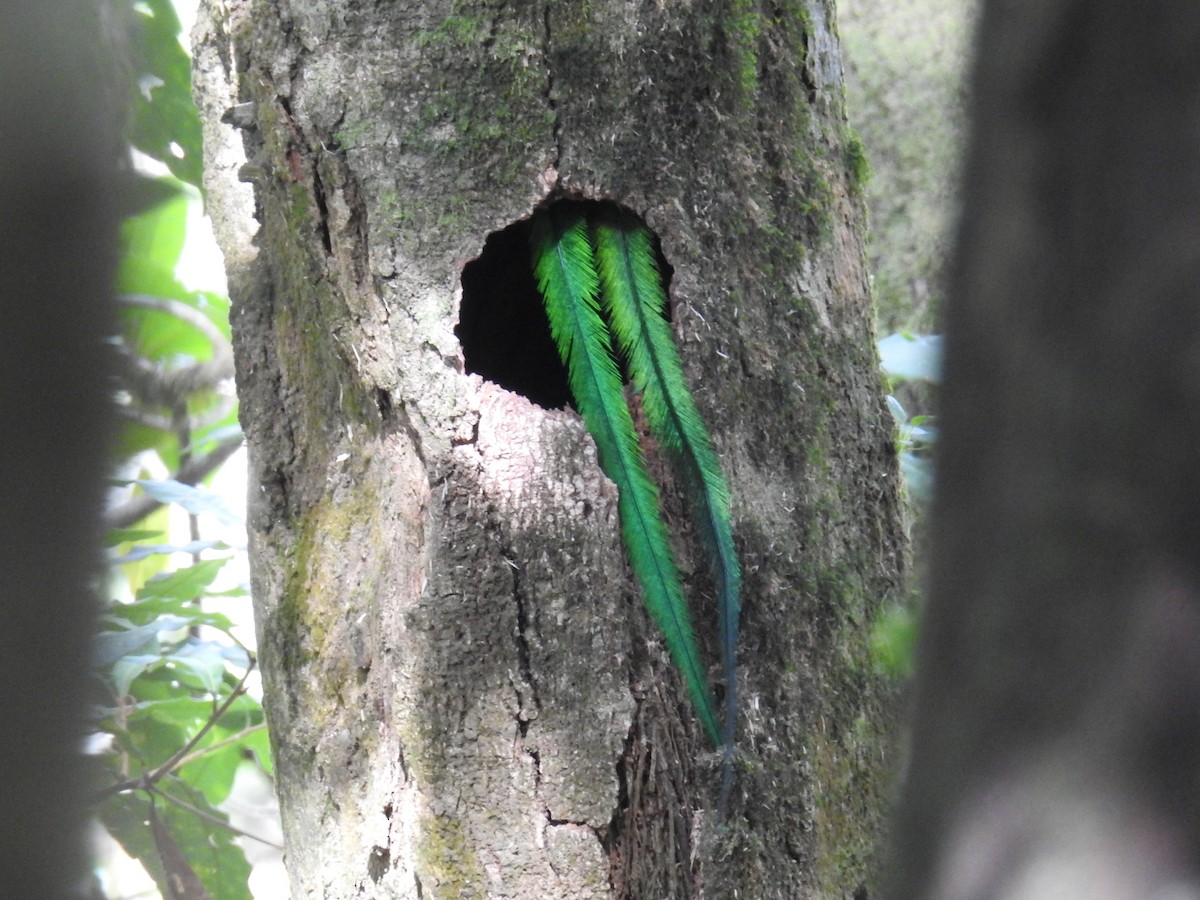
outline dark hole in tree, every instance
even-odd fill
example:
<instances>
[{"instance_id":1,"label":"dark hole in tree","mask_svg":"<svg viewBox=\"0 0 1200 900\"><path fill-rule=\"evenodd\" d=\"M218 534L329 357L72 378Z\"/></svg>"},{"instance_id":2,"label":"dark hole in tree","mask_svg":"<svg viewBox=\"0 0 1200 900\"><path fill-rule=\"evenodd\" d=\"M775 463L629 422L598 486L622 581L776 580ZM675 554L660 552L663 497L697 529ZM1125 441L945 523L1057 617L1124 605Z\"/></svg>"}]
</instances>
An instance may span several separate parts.
<instances>
[{"instance_id":1,"label":"dark hole in tree","mask_svg":"<svg viewBox=\"0 0 1200 900\"><path fill-rule=\"evenodd\" d=\"M535 279L530 242L531 219L526 218L487 236L481 255L464 267L461 279L462 299L455 333L462 347L466 369L547 409L574 406L565 369L553 341L544 307ZM617 204L607 201L560 200L555 202L582 206L591 220L606 207L617 208ZM673 270L663 257L658 239L654 236L655 251L666 294ZM670 309L663 309L664 318L670 318Z\"/></svg>"}]
</instances>

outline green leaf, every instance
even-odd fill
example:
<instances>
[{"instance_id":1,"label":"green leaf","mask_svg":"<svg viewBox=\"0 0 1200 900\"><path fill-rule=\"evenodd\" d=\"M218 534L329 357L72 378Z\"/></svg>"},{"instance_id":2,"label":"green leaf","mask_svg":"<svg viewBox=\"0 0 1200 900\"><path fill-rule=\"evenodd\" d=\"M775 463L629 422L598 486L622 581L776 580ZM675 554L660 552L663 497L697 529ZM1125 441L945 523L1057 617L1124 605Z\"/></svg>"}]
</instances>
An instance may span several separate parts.
<instances>
[{"instance_id":1,"label":"green leaf","mask_svg":"<svg viewBox=\"0 0 1200 900\"><path fill-rule=\"evenodd\" d=\"M871 636L871 658L876 668L885 673L898 677L906 677L911 674L915 655L915 647L918 628L917 618L908 606L896 606L884 613L874 625Z\"/></svg>"},{"instance_id":2,"label":"green leaf","mask_svg":"<svg viewBox=\"0 0 1200 900\"><path fill-rule=\"evenodd\" d=\"M153 770L171 758L196 732L212 713L212 699L201 699L180 691L176 674L162 665L161 656L153 660L158 667L138 677L131 689L137 703L127 710L126 728L120 729L123 743L147 771Z\"/></svg>"},{"instance_id":3,"label":"green leaf","mask_svg":"<svg viewBox=\"0 0 1200 900\"><path fill-rule=\"evenodd\" d=\"M128 346L144 359L178 366L211 359L214 354L213 336L205 329L185 315L179 315L174 307L181 306L184 311L194 309L200 297L197 293L186 291L171 272L170 279L155 284L155 291L142 291L136 295L143 303L156 303L160 306L133 305L128 299L121 304L122 335ZM145 280L165 274L155 266L150 266Z\"/></svg>"},{"instance_id":4,"label":"green leaf","mask_svg":"<svg viewBox=\"0 0 1200 900\"><path fill-rule=\"evenodd\" d=\"M202 130L198 113L191 95L191 64L187 53L180 42L181 26L171 0L144 0L136 6L140 24L139 47L141 53L130 140L136 148L166 165L175 176L199 188L202 182Z\"/></svg>"},{"instance_id":5,"label":"green leaf","mask_svg":"<svg viewBox=\"0 0 1200 900\"><path fill-rule=\"evenodd\" d=\"M174 480L157 480L141 479L136 482L150 495L161 502L177 504L193 515L212 512L223 525L240 524L241 518L228 509L220 495L204 488L184 484Z\"/></svg>"},{"instance_id":6,"label":"green leaf","mask_svg":"<svg viewBox=\"0 0 1200 900\"><path fill-rule=\"evenodd\" d=\"M96 635L93 645L94 660L96 665L103 667L138 651L149 650L157 654L159 646L158 636L161 632L186 628L190 623L189 619L179 616L161 616L147 624L125 628L121 627L122 619L110 615L106 620L115 626L114 630L102 631Z\"/></svg>"},{"instance_id":7,"label":"green leaf","mask_svg":"<svg viewBox=\"0 0 1200 900\"><path fill-rule=\"evenodd\" d=\"M173 652L165 655L164 660L192 673L205 689L215 695L220 692L226 670L225 666L226 662L221 646L215 642L198 640L190 637Z\"/></svg>"},{"instance_id":8,"label":"green leaf","mask_svg":"<svg viewBox=\"0 0 1200 900\"><path fill-rule=\"evenodd\" d=\"M229 618L223 614L206 610L196 605L193 597L169 597L150 596L127 603L122 603L114 608L124 617L133 623L141 624L151 621L160 616L173 615L186 619L188 628L204 625L210 626L226 632L232 630L233 625ZM214 592L205 591L204 597L222 596L230 592Z\"/></svg>"},{"instance_id":9,"label":"green leaf","mask_svg":"<svg viewBox=\"0 0 1200 900\"><path fill-rule=\"evenodd\" d=\"M204 792L210 803L221 803L228 797L238 769L244 761L244 750L259 753L263 744L251 741L256 735L266 735L266 728L261 728L239 740L220 746L223 742L235 737L247 729L262 724L264 720L262 709L257 702L244 695L239 697L216 725L204 737L198 748L217 747L179 769L180 776L195 788Z\"/></svg>"},{"instance_id":10,"label":"green leaf","mask_svg":"<svg viewBox=\"0 0 1200 900\"><path fill-rule=\"evenodd\" d=\"M160 825L169 833L171 841L212 897L218 900L252 900L248 885L250 867L243 852L228 829L212 824L188 809L161 798L154 804ZM118 795L101 804L100 820L129 855L140 861L157 884L164 898L172 896L168 875L173 862L168 858L164 866L164 856L155 840L150 821L148 801ZM210 804L202 793L177 780L165 780L159 785L168 796L202 812L210 820L227 825L228 815Z\"/></svg>"},{"instance_id":11,"label":"green leaf","mask_svg":"<svg viewBox=\"0 0 1200 900\"><path fill-rule=\"evenodd\" d=\"M117 697L128 696L132 692L134 681L151 669L163 665L163 657L156 646L151 648L154 652L139 654L127 654L122 656L113 663L110 675Z\"/></svg>"},{"instance_id":12,"label":"green leaf","mask_svg":"<svg viewBox=\"0 0 1200 900\"><path fill-rule=\"evenodd\" d=\"M119 459L129 459L147 450L157 451L164 464L173 469L178 467L178 440L174 431L168 428L158 428L129 419L123 419L120 424L114 455Z\"/></svg>"},{"instance_id":13,"label":"green leaf","mask_svg":"<svg viewBox=\"0 0 1200 900\"><path fill-rule=\"evenodd\" d=\"M167 824L178 845L184 849L189 863L213 897L222 900L252 900L248 884L251 868L242 849L235 841L235 835L225 828L211 824L188 810L166 804L162 818ZM174 781L166 788L166 792L197 808L219 823L228 824L228 814L209 803L202 793L179 781Z\"/></svg>"},{"instance_id":14,"label":"green leaf","mask_svg":"<svg viewBox=\"0 0 1200 900\"><path fill-rule=\"evenodd\" d=\"M146 582L138 592L137 600L163 599L170 600L193 600L205 595L206 589L213 581L223 566L228 562L228 558L205 560L164 575L158 575Z\"/></svg>"},{"instance_id":15,"label":"green leaf","mask_svg":"<svg viewBox=\"0 0 1200 900\"><path fill-rule=\"evenodd\" d=\"M122 224L121 233L124 252L118 273L117 290L119 294L140 294L181 299L189 294L176 279L174 275L186 238L189 198L182 194L139 215L128 218Z\"/></svg>"},{"instance_id":16,"label":"green leaf","mask_svg":"<svg viewBox=\"0 0 1200 900\"><path fill-rule=\"evenodd\" d=\"M163 748L166 753L152 755L160 761L170 756L208 720L214 708L214 699L210 696L193 694L180 689L174 674L171 670L161 670L138 682L133 689L134 700L127 708L128 722L135 724L153 719L159 723L177 729L182 739Z\"/></svg>"},{"instance_id":17,"label":"green leaf","mask_svg":"<svg viewBox=\"0 0 1200 900\"><path fill-rule=\"evenodd\" d=\"M137 171L131 171L118 176L121 180L119 190L120 212L123 218L142 214L181 195L185 183L173 177L156 177Z\"/></svg>"},{"instance_id":18,"label":"green leaf","mask_svg":"<svg viewBox=\"0 0 1200 900\"><path fill-rule=\"evenodd\" d=\"M215 540L196 540L181 545L159 544L138 544L122 555L110 558L110 563L121 564L140 560L153 555L168 555L178 553L195 554L205 550L214 549L229 549L228 545L221 541ZM151 532L150 536L158 536L158 532Z\"/></svg>"},{"instance_id":19,"label":"green leaf","mask_svg":"<svg viewBox=\"0 0 1200 900\"><path fill-rule=\"evenodd\" d=\"M233 743L213 750L188 763L179 770L178 775L192 787L203 793L210 803L217 804L224 802L230 794L238 769L243 761L242 747L240 743ZM204 744L214 744L217 739L229 735L205 735Z\"/></svg>"},{"instance_id":20,"label":"green leaf","mask_svg":"<svg viewBox=\"0 0 1200 900\"><path fill-rule=\"evenodd\" d=\"M164 532L160 530L136 529L110 529L105 536L105 546L110 548L125 543L133 543L144 540L161 538Z\"/></svg>"},{"instance_id":21,"label":"green leaf","mask_svg":"<svg viewBox=\"0 0 1200 900\"><path fill-rule=\"evenodd\" d=\"M917 499L927 503L932 500L934 488L934 476L933 467L929 461L917 456L910 452L902 452L899 457L900 466L905 485Z\"/></svg>"},{"instance_id":22,"label":"green leaf","mask_svg":"<svg viewBox=\"0 0 1200 900\"><path fill-rule=\"evenodd\" d=\"M229 296L209 291L194 291L189 294L189 303L208 318L221 332L228 341L231 337L231 328L229 318L231 303Z\"/></svg>"},{"instance_id":23,"label":"green leaf","mask_svg":"<svg viewBox=\"0 0 1200 900\"><path fill-rule=\"evenodd\" d=\"M213 700L182 693L170 670L161 669L136 681L132 690L136 694L148 691L174 694L158 699L140 699L124 708L122 722L124 726L123 743L147 770L152 770L168 761L195 736L211 716L214 706Z\"/></svg>"},{"instance_id":24,"label":"green leaf","mask_svg":"<svg viewBox=\"0 0 1200 900\"><path fill-rule=\"evenodd\" d=\"M254 732L247 736L241 744L245 749L253 754L256 760L268 777L274 779L273 757L268 730L264 728Z\"/></svg>"}]
</instances>

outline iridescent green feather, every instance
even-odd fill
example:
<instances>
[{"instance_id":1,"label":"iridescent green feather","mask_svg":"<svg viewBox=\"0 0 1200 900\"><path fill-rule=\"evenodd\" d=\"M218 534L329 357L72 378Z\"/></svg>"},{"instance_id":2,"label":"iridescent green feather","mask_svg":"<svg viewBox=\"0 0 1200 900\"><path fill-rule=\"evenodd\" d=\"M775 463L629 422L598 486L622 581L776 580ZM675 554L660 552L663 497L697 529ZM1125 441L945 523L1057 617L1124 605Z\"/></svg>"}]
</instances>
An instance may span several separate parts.
<instances>
[{"instance_id":1,"label":"iridescent green feather","mask_svg":"<svg viewBox=\"0 0 1200 900\"><path fill-rule=\"evenodd\" d=\"M601 468L619 489L618 509L623 539L632 569L641 586L647 608L662 633L670 653L680 671L705 730L716 744L721 744L720 731L667 534L659 513L658 492L645 467L632 417L623 395L621 378L614 362L610 332L599 311L599 279L583 210L560 205L536 214L531 227L535 274L545 304L552 335L567 368L569 382L578 410L596 444Z\"/></svg>"},{"instance_id":2,"label":"iridescent green feather","mask_svg":"<svg viewBox=\"0 0 1200 900\"><path fill-rule=\"evenodd\" d=\"M739 611L740 569L732 538L729 492L705 425L686 384L670 327L663 315L666 301L651 235L633 215L615 210L594 222L593 235L601 288L601 300L626 359L632 383L641 394L650 431L673 455L690 495L697 527L708 549L717 586L722 656L726 690L725 701L724 745L727 763L732 759L736 721L736 651Z\"/></svg>"}]
</instances>

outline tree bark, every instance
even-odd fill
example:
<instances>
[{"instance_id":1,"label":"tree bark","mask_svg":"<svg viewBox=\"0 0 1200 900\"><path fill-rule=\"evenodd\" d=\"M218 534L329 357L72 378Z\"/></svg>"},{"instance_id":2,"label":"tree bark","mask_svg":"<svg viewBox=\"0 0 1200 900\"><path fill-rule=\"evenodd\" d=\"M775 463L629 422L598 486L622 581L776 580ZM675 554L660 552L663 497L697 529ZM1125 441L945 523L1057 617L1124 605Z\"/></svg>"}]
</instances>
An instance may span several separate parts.
<instances>
[{"instance_id":1,"label":"tree bark","mask_svg":"<svg viewBox=\"0 0 1200 900\"><path fill-rule=\"evenodd\" d=\"M869 883L891 756L893 689L870 669L866 640L877 609L901 589L904 556L890 420L882 402L862 251L862 213L842 104L841 72L831 4L655 3L422 3L342 6L299 0L211 5L198 33L198 79L208 103L232 82L248 155L260 223L257 258L233 272L235 353L252 470L251 557L265 695L276 751L289 868L297 897L804 897L853 895ZM732 485L736 539L745 572L738 779L727 829L715 827L719 761L699 730L625 568L612 486L599 472L590 438L571 409L547 409L466 369L454 328L476 291L521 291L506 279L529 264L526 250L500 233L550 196L618 201L646 218L672 270L673 323L687 373ZM717 673L716 617L703 561L687 539L679 548L704 652ZM463 269L486 250L495 268Z\"/></svg>"},{"instance_id":2,"label":"tree bark","mask_svg":"<svg viewBox=\"0 0 1200 900\"><path fill-rule=\"evenodd\" d=\"M1197 572L1200 418L1200 307L1196 302L1200 225L1200 161L1194 129L1200 118L1200 7L1158 0L1131 11L1119 2L985 2L974 91L974 133L966 172L964 216L948 314L931 596L923 624L911 766L898 811L892 898L1033 898L1195 896L1200 890L1200 796L1196 776L1200 738L1200 582Z\"/></svg>"}]
</instances>

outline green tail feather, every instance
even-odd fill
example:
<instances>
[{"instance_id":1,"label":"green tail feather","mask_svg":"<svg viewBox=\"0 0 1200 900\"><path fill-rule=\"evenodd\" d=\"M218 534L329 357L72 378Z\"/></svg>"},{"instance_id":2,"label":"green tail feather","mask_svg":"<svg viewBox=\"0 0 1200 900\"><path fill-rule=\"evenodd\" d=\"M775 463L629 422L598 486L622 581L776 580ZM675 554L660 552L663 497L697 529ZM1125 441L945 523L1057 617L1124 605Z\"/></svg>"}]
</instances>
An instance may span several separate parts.
<instances>
[{"instance_id":1,"label":"green tail feather","mask_svg":"<svg viewBox=\"0 0 1200 900\"><path fill-rule=\"evenodd\" d=\"M613 356L609 329L599 313L599 281L583 211L560 208L539 212L533 220L532 237L535 272L556 344L568 370L568 379L578 409L596 444L601 468L619 489L618 510L624 542L634 574L640 583L647 608L664 636L668 649L681 672L700 720L714 743L721 744L720 731L666 531L659 513L658 492L644 465L632 417L624 399L621 380Z\"/></svg>"},{"instance_id":2,"label":"green tail feather","mask_svg":"<svg viewBox=\"0 0 1200 900\"><path fill-rule=\"evenodd\" d=\"M670 327L662 315L666 300L649 232L633 216L618 212L595 223L594 236L601 287L601 297L620 346L625 350L631 379L643 397L644 408L652 433L674 456L691 495L696 523L708 548L718 586L718 604L723 667L726 685L724 745L727 761L731 762L736 728L736 651L739 611L740 569L734 548L730 518L730 496L706 428L688 390Z\"/></svg>"}]
</instances>

